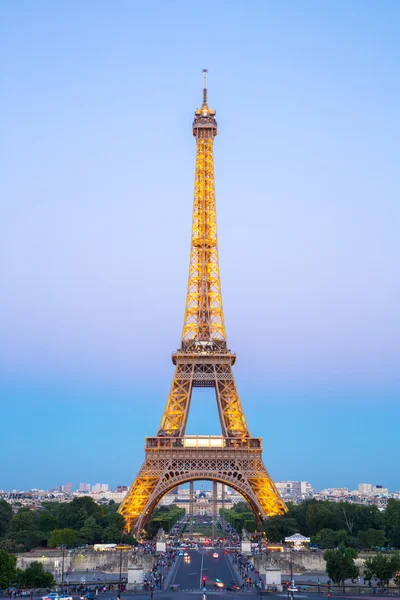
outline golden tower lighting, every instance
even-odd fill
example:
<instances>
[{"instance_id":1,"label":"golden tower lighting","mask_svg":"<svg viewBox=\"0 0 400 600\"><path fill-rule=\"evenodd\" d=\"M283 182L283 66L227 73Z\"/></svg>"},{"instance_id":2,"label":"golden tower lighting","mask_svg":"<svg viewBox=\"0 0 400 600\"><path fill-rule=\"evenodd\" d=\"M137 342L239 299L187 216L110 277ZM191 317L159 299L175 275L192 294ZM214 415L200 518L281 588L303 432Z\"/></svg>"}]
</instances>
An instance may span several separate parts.
<instances>
[{"instance_id":1,"label":"golden tower lighting","mask_svg":"<svg viewBox=\"0 0 400 600\"><path fill-rule=\"evenodd\" d=\"M147 525L156 506L162 497L177 485L196 480L218 481L238 491L249 504L258 523L269 516L285 513L286 508L263 463L261 438L251 438L237 390L232 369L237 357L228 349L224 321L219 268L214 173L213 144L217 131L216 112L208 107L206 70L204 70L203 103L195 113L192 129L196 142L196 165L189 276L181 346L172 356L175 371L165 409L156 438L146 438L145 461L119 510L125 519L126 529L138 535ZM193 387L212 387L215 389L222 436L186 436L185 433Z\"/></svg>"}]
</instances>

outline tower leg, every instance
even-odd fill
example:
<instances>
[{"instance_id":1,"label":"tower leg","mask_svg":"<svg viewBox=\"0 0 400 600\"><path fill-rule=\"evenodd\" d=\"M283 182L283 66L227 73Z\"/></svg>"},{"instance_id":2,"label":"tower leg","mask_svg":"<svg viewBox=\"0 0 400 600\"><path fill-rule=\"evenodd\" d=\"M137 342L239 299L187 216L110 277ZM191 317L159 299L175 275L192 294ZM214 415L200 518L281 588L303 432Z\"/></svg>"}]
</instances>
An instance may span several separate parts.
<instances>
[{"instance_id":1,"label":"tower leg","mask_svg":"<svg viewBox=\"0 0 400 600\"><path fill-rule=\"evenodd\" d=\"M192 536L193 534L193 530L194 510L194 482L190 480L190 490L189 494L190 498L189 513L189 524L190 522L189 531Z\"/></svg>"}]
</instances>

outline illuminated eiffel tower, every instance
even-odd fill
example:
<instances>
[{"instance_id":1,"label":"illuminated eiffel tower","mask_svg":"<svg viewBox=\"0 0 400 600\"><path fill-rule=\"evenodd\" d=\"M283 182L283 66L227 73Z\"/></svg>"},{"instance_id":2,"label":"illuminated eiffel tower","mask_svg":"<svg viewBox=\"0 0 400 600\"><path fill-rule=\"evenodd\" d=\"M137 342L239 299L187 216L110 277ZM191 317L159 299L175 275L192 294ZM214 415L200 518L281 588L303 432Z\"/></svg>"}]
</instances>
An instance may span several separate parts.
<instances>
[{"instance_id":1,"label":"illuminated eiffel tower","mask_svg":"<svg viewBox=\"0 0 400 600\"><path fill-rule=\"evenodd\" d=\"M263 463L261 439L251 437L236 387L232 369L237 357L228 349L223 314L218 256L216 210L214 182L213 144L217 131L216 112L208 107L206 74L204 70L203 104L195 113L192 129L196 142L196 166L189 277L186 306L181 346L172 356L175 371L170 392L156 437L146 438L145 461L119 510L125 519L126 530L138 535L147 525L155 508L162 497L178 485L197 480L209 480L225 484L240 493L250 506L258 523L268 516L285 513L286 508ZM193 387L214 387L222 432L222 436L186 436L185 433Z\"/></svg>"}]
</instances>

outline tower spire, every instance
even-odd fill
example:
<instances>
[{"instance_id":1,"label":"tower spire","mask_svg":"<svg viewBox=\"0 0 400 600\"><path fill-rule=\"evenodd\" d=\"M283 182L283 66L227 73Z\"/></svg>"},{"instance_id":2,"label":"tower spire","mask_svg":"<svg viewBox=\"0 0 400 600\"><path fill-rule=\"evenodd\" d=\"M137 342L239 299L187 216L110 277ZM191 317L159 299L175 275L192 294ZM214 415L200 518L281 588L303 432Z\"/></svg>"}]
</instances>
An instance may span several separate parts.
<instances>
[{"instance_id":1,"label":"tower spire","mask_svg":"<svg viewBox=\"0 0 400 600\"><path fill-rule=\"evenodd\" d=\"M203 106L206 107L207 107L207 77L208 69L203 69Z\"/></svg>"}]
</instances>

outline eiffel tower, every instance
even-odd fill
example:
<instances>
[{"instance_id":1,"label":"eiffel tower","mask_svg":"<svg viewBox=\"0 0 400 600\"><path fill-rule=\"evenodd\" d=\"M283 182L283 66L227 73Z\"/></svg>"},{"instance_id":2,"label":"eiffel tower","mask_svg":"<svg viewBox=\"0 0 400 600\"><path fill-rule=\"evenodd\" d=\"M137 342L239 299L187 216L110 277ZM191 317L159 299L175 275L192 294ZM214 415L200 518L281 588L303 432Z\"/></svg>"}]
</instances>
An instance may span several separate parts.
<instances>
[{"instance_id":1,"label":"eiffel tower","mask_svg":"<svg viewBox=\"0 0 400 600\"><path fill-rule=\"evenodd\" d=\"M238 492L248 502L258 523L270 516L284 513L286 508L262 461L262 439L251 437L236 387L232 369L237 357L228 349L223 314L218 255L216 211L214 184L213 142L217 132L216 112L207 105L207 71L204 70L203 102L201 108L196 110L192 129L196 142L196 163L189 278L181 346L172 356L175 372L166 405L156 437L147 437L145 445L145 461L119 510L124 517L127 531L139 535L146 527L156 506L163 496L178 485L197 480L209 480L225 484ZM222 432L222 436L189 436L185 434L193 387L214 387Z\"/></svg>"}]
</instances>

